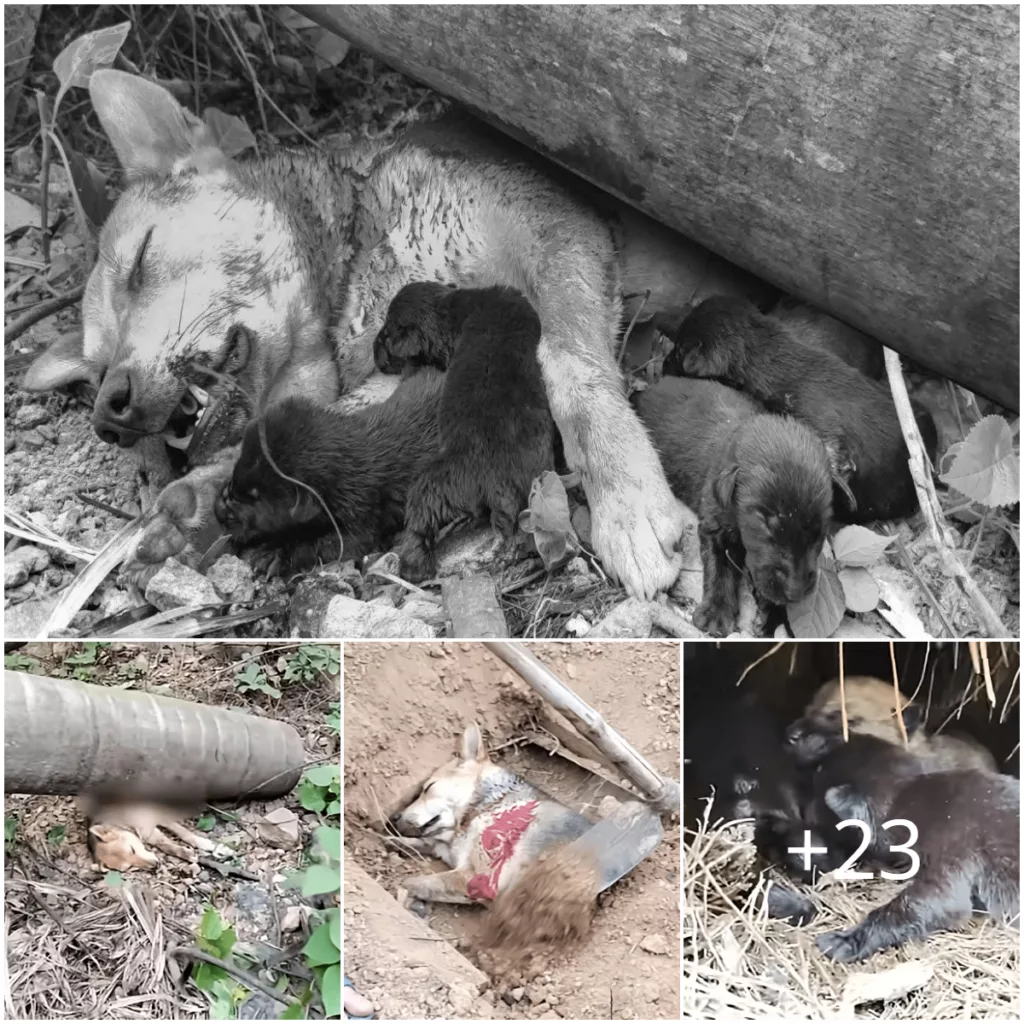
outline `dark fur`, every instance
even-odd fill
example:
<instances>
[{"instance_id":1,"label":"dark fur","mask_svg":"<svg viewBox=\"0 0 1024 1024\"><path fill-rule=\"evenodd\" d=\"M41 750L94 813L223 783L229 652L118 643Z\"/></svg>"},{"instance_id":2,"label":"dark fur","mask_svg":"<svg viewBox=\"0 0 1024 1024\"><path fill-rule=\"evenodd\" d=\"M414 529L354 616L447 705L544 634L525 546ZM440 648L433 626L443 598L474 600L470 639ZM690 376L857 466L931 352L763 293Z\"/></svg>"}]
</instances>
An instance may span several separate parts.
<instances>
[{"instance_id":1,"label":"dark fur","mask_svg":"<svg viewBox=\"0 0 1024 1024\"><path fill-rule=\"evenodd\" d=\"M906 750L873 736L854 735L844 744L840 733L830 732L820 749L827 751L817 764L817 789L829 812L841 820L856 818L871 827L873 840L867 854L876 865L894 871L905 871L910 864L904 854L892 854L890 845L907 841L906 828L882 829L883 822L907 818L917 826L918 838L914 848L920 856L920 869L892 901L872 911L855 927L818 936L818 947L833 959L852 962L939 930L955 928L969 918L974 907L986 908L994 919L1010 922L1019 912L1019 781L1008 776L974 770L928 772L924 763Z\"/></svg>"},{"instance_id":2,"label":"dark fur","mask_svg":"<svg viewBox=\"0 0 1024 1024\"><path fill-rule=\"evenodd\" d=\"M799 341L809 347L830 352L849 366L874 380L881 380L885 373L882 345L874 339L830 316L822 310L789 297L783 297L771 310L769 315L784 324L789 332Z\"/></svg>"},{"instance_id":3,"label":"dark fur","mask_svg":"<svg viewBox=\"0 0 1024 1024\"><path fill-rule=\"evenodd\" d=\"M427 370L402 383L386 401L348 414L338 413L301 398L291 398L272 406L262 418L270 454L280 470L314 488L325 500L343 533L347 557L358 558L385 547L403 528L407 493L413 481L440 449L438 418L444 375ZM315 536L333 536L333 528L320 503L309 493L279 476L264 457L256 420L246 427L240 455L230 482L217 500L217 518L241 544L270 539L285 547L303 546Z\"/></svg>"},{"instance_id":4,"label":"dark fur","mask_svg":"<svg viewBox=\"0 0 1024 1024\"><path fill-rule=\"evenodd\" d=\"M791 418L765 414L751 398L714 381L667 377L638 397L638 411L658 447L669 482L678 497L698 512L704 579L704 596L692 619L697 627L714 635L726 635L734 629L739 609L740 566L747 565L756 594L765 604L782 605L803 598L815 584L818 560L831 520L832 483L828 458L823 445L809 428Z\"/></svg>"},{"instance_id":5,"label":"dark fur","mask_svg":"<svg viewBox=\"0 0 1024 1024\"><path fill-rule=\"evenodd\" d=\"M396 294L374 346L375 360L381 371L407 373L411 367L429 366L447 370L439 420L441 453L430 462L410 490L407 505L407 532L401 555L406 576L418 580L433 573L435 536L446 523L466 514L479 518L489 514L492 528L511 539L521 510L526 507L533 480L554 465L554 425L537 356L541 330L540 320L527 298L511 288L457 289L421 281L406 286Z\"/></svg>"},{"instance_id":6,"label":"dark fur","mask_svg":"<svg viewBox=\"0 0 1024 1024\"><path fill-rule=\"evenodd\" d=\"M840 474L852 490L854 505L838 488L835 496L836 518L844 522L866 522L910 516L917 510L917 499L908 465L908 455L888 388L864 376L827 350L807 347L780 320L760 314L750 301L736 297L714 296L701 303L681 325L673 351L666 361L666 372L720 379L747 392L774 412L790 414L810 425L824 441ZM935 459L936 431L930 416L918 407L917 418L930 459Z\"/></svg>"}]
</instances>

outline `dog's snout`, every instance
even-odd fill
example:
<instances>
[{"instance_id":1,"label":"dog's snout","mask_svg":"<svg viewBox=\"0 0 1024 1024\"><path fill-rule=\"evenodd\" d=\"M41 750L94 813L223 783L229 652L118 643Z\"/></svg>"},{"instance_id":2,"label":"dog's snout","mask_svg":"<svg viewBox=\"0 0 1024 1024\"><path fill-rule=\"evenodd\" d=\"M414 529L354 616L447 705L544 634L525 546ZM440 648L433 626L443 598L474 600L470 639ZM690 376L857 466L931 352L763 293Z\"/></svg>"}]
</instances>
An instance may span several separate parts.
<instances>
[{"instance_id":1,"label":"dog's snout","mask_svg":"<svg viewBox=\"0 0 1024 1024\"><path fill-rule=\"evenodd\" d=\"M796 743L803 739L805 735L805 729L802 720L798 720L790 725L786 731L786 741L791 744Z\"/></svg>"},{"instance_id":2,"label":"dog's snout","mask_svg":"<svg viewBox=\"0 0 1024 1024\"><path fill-rule=\"evenodd\" d=\"M117 445L123 448L132 447L142 435L143 413L139 406L137 381L132 369L124 367L118 367L110 370L104 379L95 400L93 414L94 429L104 442Z\"/></svg>"}]
</instances>

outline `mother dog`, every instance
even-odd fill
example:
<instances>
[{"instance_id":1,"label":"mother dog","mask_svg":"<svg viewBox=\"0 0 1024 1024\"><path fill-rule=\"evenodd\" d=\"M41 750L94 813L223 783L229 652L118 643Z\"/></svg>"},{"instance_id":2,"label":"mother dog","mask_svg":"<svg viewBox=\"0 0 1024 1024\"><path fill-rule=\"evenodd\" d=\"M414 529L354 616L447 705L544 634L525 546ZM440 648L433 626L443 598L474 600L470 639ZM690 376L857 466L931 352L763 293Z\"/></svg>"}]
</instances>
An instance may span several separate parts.
<instances>
[{"instance_id":1,"label":"mother dog","mask_svg":"<svg viewBox=\"0 0 1024 1024\"><path fill-rule=\"evenodd\" d=\"M653 445L628 404L612 351L621 328L623 275L639 275L643 254L632 254L600 216L542 174L465 134L423 129L391 144L361 142L342 153L281 154L239 165L222 154L206 127L156 84L120 71L94 72L89 87L93 104L128 176L128 185L102 229L98 261L85 288L82 341L61 340L35 361L24 386L39 391L87 380L98 389L92 422L103 440L138 450L150 484L161 484L156 517L137 547L136 560L150 565L178 552L212 520L213 501L228 477L246 421L270 402L297 393L328 403L363 382L373 371L372 345L394 294L410 280L430 279L468 287L508 284L526 292L543 322L539 354L552 411L571 467L580 470L592 513L594 547L606 569L634 595L649 597L671 585L678 571L683 509L668 487ZM188 450L189 473L173 482L166 443Z\"/></svg>"}]
</instances>

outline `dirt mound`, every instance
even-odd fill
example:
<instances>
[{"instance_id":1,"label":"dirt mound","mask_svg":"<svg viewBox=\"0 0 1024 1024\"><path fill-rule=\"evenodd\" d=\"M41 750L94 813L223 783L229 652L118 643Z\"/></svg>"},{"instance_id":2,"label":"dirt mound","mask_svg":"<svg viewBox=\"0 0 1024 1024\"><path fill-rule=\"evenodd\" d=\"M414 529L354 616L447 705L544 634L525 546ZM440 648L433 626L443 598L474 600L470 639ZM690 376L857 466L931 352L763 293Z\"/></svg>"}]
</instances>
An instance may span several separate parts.
<instances>
[{"instance_id":1,"label":"dirt mound","mask_svg":"<svg viewBox=\"0 0 1024 1024\"><path fill-rule=\"evenodd\" d=\"M595 861L566 844L546 852L524 872L516 885L500 893L489 908L481 929L480 943L483 948L499 949L513 956L529 955L538 946L557 944L563 949L580 941L589 934L595 910L599 884L599 871Z\"/></svg>"}]
</instances>

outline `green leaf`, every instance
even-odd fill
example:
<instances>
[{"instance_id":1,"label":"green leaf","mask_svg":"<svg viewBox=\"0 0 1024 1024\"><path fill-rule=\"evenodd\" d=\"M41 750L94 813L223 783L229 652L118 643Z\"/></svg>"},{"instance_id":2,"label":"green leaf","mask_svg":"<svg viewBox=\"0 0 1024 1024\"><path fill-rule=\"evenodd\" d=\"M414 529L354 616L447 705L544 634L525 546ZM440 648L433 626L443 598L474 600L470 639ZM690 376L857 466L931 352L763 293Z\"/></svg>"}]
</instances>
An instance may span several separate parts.
<instances>
[{"instance_id":1,"label":"green leaf","mask_svg":"<svg viewBox=\"0 0 1024 1024\"><path fill-rule=\"evenodd\" d=\"M104 877L104 882L109 886L113 888L120 888L123 884L124 880L121 872L117 871L108 871Z\"/></svg>"},{"instance_id":2,"label":"green leaf","mask_svg":"<svg viewBox=\"0 0 1024 1024\"><path fill-rule=\"evenodd\" d=\"M196 826L197 829L204 832L208 832L212 830L216 823L216 816L212 814L208 813L198 819Z\"/></svg>"},{"instance_id":3,"label":"green leaf","mask_svg":"<svg viewBox=\"0 0 1024 1024\"><path fill-rule=\"evenodd\" d=\"M333 859L340 862L341 856L341 829L327 824L315 829L314 836L321 848Z\"/></svg>"},{"instance_id":4,"label":"green leaf","mask_svg":"<svg viewBox=\"0 0 1024 1024\"><path fill-rule=\"evenodd\" d=\"M286 1020L290 1020L294 1019L299 1020L304 1018L304 1009L301 1002L293 1002L282 1012L279 1019Z\"/></svg>"},{"instance_id":5,"label":"green leaf","mask_svg":"<svg viewBox=\"0 0 1024 1024\"><path fill-rule=\"evenodd\" d=\"M19 823L17 816L12 816L4 818L5 838L5 844L10 844L13 842L17 832Z\"/></svg>"},{"instance_id":6,"label":"green leaf","mask_svg":"<svg viewBox=\"0 0 1024 1024\"><path fill-rule=\"evenodd\" d=\"M207 907L201 920L200 927L200 936L212 942L219 938L224 929L224 924L217 910L212 907Z\"/></svg>"},{"instance_id":7,"label":"green leaf","mask_svg":"<svg viewBox=\"0 0 1024 1024\"><path fill-rule=\"evenodd\" d=\"M58 846L66 837L66 826L62 825L52 826L47 832L46 838L48 845Z\"/></svg>"},{"instance_id":8,"label":"green leaf","mask_svg":"<svg viewBox=\"0 0 1024 1024\"><path fill-rule=\"evenodd\" d=\"M340 815L341 811L341 801L338 799L328 803L324 813L329 816Z\"/></svg>"},{"instance_id":9,"label":"green leaf","mask_svg":"<svg viewBox=\"0 0 1024 1024\"><path fill-rule=\"evenodd\" d=\"M218 956L222 959L227 959L231 952L236 941L236 934L232 926L224 929L220 936L212 942L214 954Z\"/></svg>"},{"instance_id":10,"label":"green leaf","mask_svg":"<svg viewBox=\"0 0 1024 1024\"><path fill-rule=\"evenodd\" d=\"M324 1006L325 1016L330 1017L341 1017L341 971L340 964L334 964L327 968L322 981L322 997Z\"/></svg>"},{"instance_id":11,"label":"green leaf","mask_svg":"<svg viewBox=\"0 0 1024 1024\"><path fill-rule=\"evenodd\" d=\"M233 982L226 976L225 972L221 971L223 977L218 979L212 987L211 993L213 997L211 1001L211 1019L230 1020L236 1018L235 1001L236 988Z\"/></svg>"},{"instance_id":12,"label":"green leaf","mask_svg":"<svg viewBox=\"0 0 1024 1024\"><path fill-rule=\"evenodd\" d=\"M19 652L15 652L4 656L4 668L13 671L36 672L40 671L41 667L40 663L35 659Z\"/></svg>"},{"instance_id":13,"label":"green leaf","mask_svg":"<svg viewBox=\"0 0 1024 1024\"><path fill-rule=\"evenodd\" d=\"M204 962L199 962L192 973L191 978L196 987L203 991L212 992L219 981L224 981L227 977L226 972L220 967Z\"/></svg>"},{"instance_id":14,"label":"green leaf","mask_svg":"<svg viewBox=\"0 0 1024 1024\"><path fill-rule=\"evenodd\" d=\"M990 415L979 421L972 429L965 441L959 445L949 470L939 477L942 481L970 499L989 507L1013 505L1020 500L1020 478L1019 453L1014 451L1012 430L1006 420L997 415Z\"/></svg>"},{"instance_id":15,"label":"green leaf","mask_svg":"<svg viewBox=\"0 0 1024 1024\"><path fill-rule=\"evenodd\" d=\"M880 595L880 591L876 582L868 570L860 566L852 566L839 570L839 579L842 586L846 607L851 611L857 613L865 613L873 610L877 607Z\"/></svg>"},{"instance_id":16,"label":"green leaf","mask_svg":"<svg viewBox=\"0 0 1024 1024\"><path fill-rule=\"evenodd\" d=\"M860 525L848 525L839 530L831 540L835 560L843 566L869 566L875 564L895 538L891 536L882 536Z\"/></svg>"},{"instance_id":17,"label":"green leaf","mask_svg":"<svg viewBox=\"0 0 1024 1024\"><path fill-rule=\"evenodd\" d=\"M227 114L217 108L209 107L204 112L203 118L210 130L217 145L226 156L233 157L250 148L256 148L256 139L244 121L239 117Z\"/></svg>"},{"instance_id":18,"label":"green leaf","mask_svg":"<svg viewBox=\"0 0 1024 1024\"><path fill-rule=\"evenodd\" d=\"M326 965L340 962L340 950L331 938L329 925L325 922L316 928L303 948L303 952L311 965Z\"/></svg>"},{"instance_id":19,"label":"green leaf","mask_svg":"<svg viewBox=\"0 0 1024 1024\"><path fill-rule=\"evenodd\" d=\"M299 800L302 807L307 810L315 812L322 812L326 806L326 799L323 791L321 787L316 786L307 780L303 780L299 789Z\"/></svg>"},{"instance_id":20,"label":"green leaf","mask_svg":"<svg viewBox=\"0 0 1024 1024\"><path fill-rule=\"evenodd\" d=\"M308 769L305 774L305 778L317 786L330 788L334 783L340 782L340 765L336 764L325 764Z\"/></svg>"},{"instance_id":21,"label":"green leaf","mask_svg":"<svg viewBox=\"0 0 1024 1024\"><path fill-rule=\"evenodd\" d=\"M340 909L334 907L333 911L328 911L328 921L330 929L331 940L340 951L342 941L341 932L341 916Z\"/></svg>"},{"instance_id":22,"label":"green leaf","mask_svg":"<svg viewBox=\"0 0 1024 1024\"><path fill-rule=\"evenodd\" d=\"M130 21L121 23L84 34L65 47L53 62L53 68L61 84L60 94L72 87L87 87L91 74L95 71L112 65L124 42L130 28Z\"/></svg>"},{"instance_id":23,"label":"green leaf","mask_svg":"<svg viewBox=\"0 0 1024 1024\"><path fill-rule=\"evenodd\" d=\"M307 897L332 892L338 891L340 886L340 872L337 866L333 868L318 864L314 864L307 868L304 874L301 891L302 895Z\"/></svg>"},{"instance_id":24,"label":"green leaf","mask_svg":"<svg viewBox=\"0 0 1024 1024\"><path fill-rule=\"evenodd\" d=\"M815 586L805 598L787 606L787 617L794 636L798 638L816 639L825 638L833 634L841 622L844 614L845 604L843 589L835 569L835 563L823 553L818 568L819 569Z\"/></svg>"}]
</instances>

